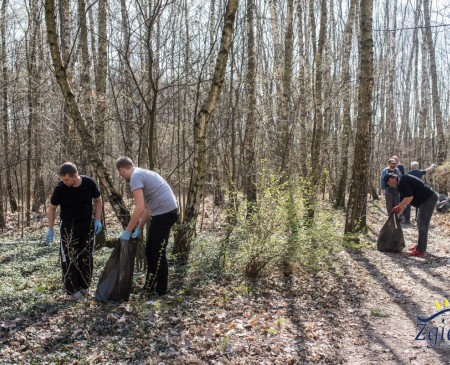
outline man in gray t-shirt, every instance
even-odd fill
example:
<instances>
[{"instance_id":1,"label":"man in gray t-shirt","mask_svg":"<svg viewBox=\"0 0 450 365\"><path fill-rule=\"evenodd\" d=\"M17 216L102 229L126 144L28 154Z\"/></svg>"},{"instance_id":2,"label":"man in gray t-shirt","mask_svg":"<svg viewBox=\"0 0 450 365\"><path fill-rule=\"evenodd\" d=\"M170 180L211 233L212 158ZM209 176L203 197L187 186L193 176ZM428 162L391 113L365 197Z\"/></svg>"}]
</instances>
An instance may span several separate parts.
<instances>
[{"instance_id":1,"label":"man in gray t-shirt","mask_svg":"<svg viewBox=\"0 0 450 365\"><path fill-rule=\"evenodd\" d=\"M124 179L130 183L130 188L134 197L135 208L131 217L130 221L121 236L122 239L129 240L131 236L135 238L140 236L143 227L150 217L151 217L146 248L147 266L147 273L146 282L144 288L150 295L155 292L160 296L167 293L168 277L168 265L166 255L166 248L170 233L171 228L178 218L178 210L175 196L170 186L165 179L157 173L153 171L136 167L131 159L127 157L120 157L116 162L116 167L119 173Z\"/></svg>"},{"instance_id":2,"label":"man in gray t-shirt","mask_svg":"<svg viewBox=\"0 0 450 365\"><path fill-rule=\"evenodd\" d=\"M173 191L166 181L157 173L153 171L135 167L133 171L129 182L131 191L133 192L137 189L143 189L144 199L153 216L164 214L177 209L177 203Z\"/></svg>"}]
</instances>

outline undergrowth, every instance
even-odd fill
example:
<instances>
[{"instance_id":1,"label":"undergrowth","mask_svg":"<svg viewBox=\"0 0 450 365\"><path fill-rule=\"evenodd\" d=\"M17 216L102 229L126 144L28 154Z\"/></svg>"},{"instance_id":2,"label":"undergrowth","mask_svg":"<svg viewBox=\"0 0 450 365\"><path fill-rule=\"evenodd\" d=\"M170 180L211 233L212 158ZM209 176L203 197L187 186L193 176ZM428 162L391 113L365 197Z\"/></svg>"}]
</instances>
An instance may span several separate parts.
<instances>
[{"instance_id":1,"label":"undergrowth","mask_svg":"<svg viewBox=\"0 0 450 365\"><path fill-rule=\"evenodd\" d=\"M325 204L317 205L313 221L307 219L307 209L304 200L306 185L302 180L291 180L280 184L280 176L264 169L257 186L258 198L251 208L250 213L243 197L237 211L225 211L228 216L233 215L232 219L224 220L233 222L233 226L224 230L232 233L225 237L209 234L200 235L193 244L189 263L189 275L198 275L204 278L239 276L246 278L264 277L276 273L288 274L297 269L311 271L316 271L331 265L334 251L342 249L343 235L343 215Z\"/></svg>"}]
</instances>

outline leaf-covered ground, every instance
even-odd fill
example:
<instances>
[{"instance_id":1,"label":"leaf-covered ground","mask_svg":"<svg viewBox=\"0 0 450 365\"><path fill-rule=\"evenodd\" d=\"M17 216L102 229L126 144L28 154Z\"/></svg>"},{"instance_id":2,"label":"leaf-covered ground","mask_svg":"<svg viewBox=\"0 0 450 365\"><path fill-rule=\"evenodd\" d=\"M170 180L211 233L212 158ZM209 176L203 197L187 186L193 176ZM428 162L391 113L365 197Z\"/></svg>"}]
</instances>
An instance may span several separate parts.
<instances>
[{"instance_id":1,"label":"leaf-covered ground","mask_svg":"<svg viewBox=\"0 0 450 365\"><path fill-rule=\"evenodd\" d=\"M92 297L78 302L69 302L62 291L57 246L45 247L40 240L44 231L36 230L26 234L27 239L17 240L0 244L0 364L314 364L448 364L450 340L438 341L438 346L427 348L433 341L417 341L417 315L430 315L436 312L435 302L445 303L444 298L450 299L448 271L450 245L448 215L434 215L430 238L430 255L426 258L410 258L402 254L383 254L369 247L361 251L338 250L333 265L326 270L314 273L297 272L287 277L276 276L255 282L233 279L195 281L181 273L171 272L170 294L162 298L141 298L139 290L144 275L140 272L135 273L135 287L129 303L103 304L95 302ZM380 204L371 206L369 241L374 239L386 217ZM103 248L95 253L94 287L112 249ZM406 228L404 232L408 244L414 242L416 228ZM440 322L440 329L447 324Z\"/></svg>"}]
</instances>

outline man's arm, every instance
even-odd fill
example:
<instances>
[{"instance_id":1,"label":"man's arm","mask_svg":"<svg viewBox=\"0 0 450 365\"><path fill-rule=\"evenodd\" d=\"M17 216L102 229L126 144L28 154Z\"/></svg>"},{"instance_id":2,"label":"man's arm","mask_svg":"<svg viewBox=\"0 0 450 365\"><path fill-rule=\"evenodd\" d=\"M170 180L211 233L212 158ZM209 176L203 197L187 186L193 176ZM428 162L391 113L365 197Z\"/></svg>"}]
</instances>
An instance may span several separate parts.
<instances>
[{"instance_id":1,"label":"man's arm","mask_svg":"<svg viewBox=\"0 0 450 365\"><path fill-rule=\"evenodd\" d=\"M95 219L101 220L102 209L103 205L102 197L100 196L94 199L95 207Z\"/></svg>"},{"instance_id":2,"label":"man's arm","mask_svg":"<svg viewBox=\"0 0 450 365\"><path fill-rule=\"evenodd\" d=\"M54 205L50 203L47 209L47 213L48 223L49 229L52 229L54 225L56 214L57 206Z\"/></svg>"},{"instance_id":3,"label":"man's arm","mask_svg":"<svg viewBox=\"0 0 450 365\"><path fill-rule=\"evenodd\" d=\"M404 197L401 202L400 202L398 206L394 207L393 210L394 212L399 213L401 214L408 205L410 204L414 197L412 196L408 196L410 197ZM399 208L399 210L397 209L395 208ZM396 211L397 210L399 211Z\"/></svg>"},{"instance_id":4,"label":"man's arm","mask_svg":"<svg viewBox=\"0 0 450 365\"><path fill-rule=\"evenodd\" d=\"M399 205L404 209L406 208L406 206L410 204L414 197L412 196L408 197L404 197L400 203Z\"/></svg>"},{"instance_id":5,"label":"man's arm","mask_svg":"<svg viewBox=\"0 0 450 365\"><path fill-rule=\"evenodd\" d=\"M434 172L435 166L435 164L432 164L432 165L424 170L426 174L427 173L431 173Z\"/></svg>"},{"instance_id":6,"label":"man's arm","mask_svg":"<svg viewBox=\"0 0 450 365\"><path fill-rule=\"evenodd\" d=\"M146 206L142 215L138 223L138 227L142 232L143 227L146 223L150 217L151 216L151 212L149 208Z\"/></svg>"},{"instance_id":7,"label":"man's arm","mask_svg":"<svg viewBox=\"0 0 450 365\"><path fill-rule=\"evenodd\" d=\"M135 207L129 223L126 228L127 231L132 232L139 222L141 218L145 214L146 209L146 205L144 199L143 189L142 188L138 188L133 191L133 196L135 204Z\"/></svg>"}]
</instances>

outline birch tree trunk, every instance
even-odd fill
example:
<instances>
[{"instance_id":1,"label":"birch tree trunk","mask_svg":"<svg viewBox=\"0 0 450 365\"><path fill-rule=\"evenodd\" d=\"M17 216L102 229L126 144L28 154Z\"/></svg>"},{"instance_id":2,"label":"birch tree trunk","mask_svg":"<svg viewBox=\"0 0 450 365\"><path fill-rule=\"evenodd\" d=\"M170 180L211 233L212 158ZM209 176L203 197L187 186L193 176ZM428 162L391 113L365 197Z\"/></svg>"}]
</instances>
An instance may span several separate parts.
<instances>
[{"instance_id":1,"label":"birch tree trunk","mask_svg":"<svg viewBox=\"0 0 450 365\"><path fill-rule=\"evenodd\" d=\"M97 103L96 101L95 135L95 142L97 150L100 154L101 159L103 159L105 155L105 133L106 111L106 98L107 76L107 66L108 62L107 51L107 44L108 40L107 35L107 23L106 0L98 0L98 40L97 63L97 68L95 74L96 96Z\"/></svg>"},{"instance_id":2,"label":"birch tree trunk","mask_svg":"<svg viewBox=\"0 0 450 365\"><path fill-rule=\"evenodd\" d=\"M339 177L339 182L337 185L337 190L336 199L334 203L335 208L344 208L345 204L347 185L348 174L349 154L350 133L351 127L351 108L352 104L351 97L351 84L350 63L351 47L352 43L353 27L355 19L357 0L351 0L349 10L348 19L344 30L343 53L342 57L343 67L342 65L343 83L343 119L341 155L340 159L342 160L341 170L341 174Z\"/></svg>"},{"instance_id":3,"label":"birch tree trunk","mask_svg":"<svg viewBox=\"0 0 450 365\"><path fill-rule=\"evenodd\" d=\"M432 99L433 111L437 135L437 163L441 164L445 161L447 153L447 146L443 129L442 113L440 99L438 89L438 82L435 51L431 29L430 18L430 0L423 0L424 17L425 25L425 38L429 54L430 69L432 93Z\"/></svg>"},{"instance_id":4,"label":"birch tree trunk","mask_svg":"<svg viewBox=\"0 0 450 365\"><path fill-rule=\"evenodd\" d=\"M129 63L130 65L130 27L127 7L128 5L126 0L120 0L121 7L122 31L122 45L121 52L122 58L121 63L122 87L120 92L120 96L122 100L122 107L123 111L122 122L123 134L124 150L124 154L128 156L133 156L132 121L132 107L130 99L133 93L130 84L131 77Z\"/></svg>"},{"instance_id":5,"label":"birch tree trunk","mask_svg":"<svg viewBox=\"0 0 450 365\"><path fill-rule=\"evenodd\" d=\"M36 140L32 135L37 135L38 107L38 88L40 84L40 80L38 72L37 61L37 42L40 30L39 2L35 0L30 1L29 24L27 31L26 45L26 49L28 81L28 115L27 138L27 155L26 168L27 172L26 187L26 224L29 228L31 221L31 207L32 185L33 175L36 183L35 186L39 187L39 181L43 179L40 175L40 170L32 173L33 145ZM35 158L40 160L40 155ZM34 147L37 149L38 147L35 143Z\"/></svg>"},{"instance_id":6,"label":"birch tree trunk","mask_svg":"<svg viewBox=\"0 0 450 365\"><path fill-rule=\"evenodd\" d=\"M322 172L321 161L321 154L323 134L323 104L322 96L323 74L323 63L326 41L327 9L327 0L321 0L321 11L319 37L317 51L315 55L315 82L314 97L315 101L314 110L313 131L311 151L311 175L310 188L308 194L308 218L313 219L315 212L315 206L317 198L318 189L320 185Z\"/></svg>"},{"instance_id":7,"label":"birch tree trunk","mask_svg":"<svg viewBox=\"0 0 450 365\"><path fill-rule=\"evenodd\" d=\"M90 70L91 66L89 51L88 40L87 17L86 4L85 0L78 0L78 12L79 34L79 47L81 51L81 72L80 83L81 93L80 98L83 114L90 134L92 134L95 142L94 125L92 111L92 106L91 95L92 97Z\"/></svg>"},{"instance_id":8,"label":"birch tree trunk","mask_svg":"<svg viewBox=\"0 0 450 365\"><path fill-rule=\"evenodd\" d=\"M273 142L275 153L277 168L281 168L283 159L283 150L282 130L283 128L280 116L283 94L282 88L283 69L283 55L282 38L280 28L279 13L278 8L282 4L278 1L270 0L268 2L268 6L270 14L270 26L273 45L273 60L272 73L269 75L272 79L269 92L273 94L269 98L270 107L269 114L272 120L273 136L274 134Z\"/></svg>"},{"instance_id":9,"label":"birch tree trunk","mask_svg":"<svg viewBox=\"0 0 450 365\"><path fill-rule=\"evenodd\" d=\"M72 70L74 54L73 53L71 38L72 21L70 0L59 0L59 10L60 20L59 24L61 37L60 38L61 45L60 45L62 60L70 84L73 80L73 74ZM69 145L72 135L72 130L70 127L70 122L68 116L68 108L65 102L63 106L62 121L61 120L63 132L61 141L62 155L63 160L72 160L72 153Z\"/></svg>"},{"instance_id":10,"label":"birch tree trunk","mask_svg":"<svg viewBox=\"0 0 450 365\"><path fill-rule=\"evenodd\" d=\"M308 172L307 169L307 146L306 109L306 66L305 57L299 57L298 60L299 75L298 79L299 97L298 103L299 117L298 115L299 123L299 135L298 139L299 147L299 169L303 177L306 177ZM306 15L302 5L302 1L299 1L297 7L297 29L298 49L300 55L306 54L303 28L305 23L303 19Z\"/></svg>"},{"instance_id":11,"label":"birch tree trunk","mask_svg":"<svg viewBox=\"0 0 450 365\"><path fill-rule=\"evenodd\" d=\"M69 83L67 74L60 55L61 55L58 43L58 39L55 12L55 0L45 0L45 16L47 31L47 36L51 54L55 76L64 98L67 105L69 114L81 139L83 146L89 157L89 161L93 170L96 171L99 178L99 183L103 193L106 197L111 205L120 223L125 227L128 223L130 218L130 214L123 201L121 196L115 188L111 177L96 149L95 143L89 131L73 92Z\"/></svg>"},{"instance_id":12,"label":"birch tree trunk","mask_svg":"<svg viewBox=\"0 0 450 365\"><path fill-rule=\"evenodd\" d=\"M366 230L366 214L370 155L372 120L372 109L373 73L373 47L372 28L373 0L361 0L360 31L359 92L359 99L356 136L354 156L358 156L358 162L353 165L348 205L346 214L345 233L348 234L360 232Z\"/></svg>"},{"instance_id":13,"label":"birch tree trunk","mask_svg":"<svg viewBox=\"0 0 450 365\"><path fill-rule=\"evenodd\" d=\"M9 146L10 142L9 137L9 130L8 97L9 80L8 73L8 62L6 46L6 32L7 22L6 9L8 1L7 0L3 0L2 4L1 13L1 52L2 74L2 113L3 135L3 146L5 170L6 188L11 212L17 212L18 206L14 193L12 185L10 159L10 153Z\"/></svg>"},{"instance_id":14,"label":"birch tree trunk","mask_svg":"<svg viewBox=\"0 0 450 365\"><path fill-rule=\"evenodd\" d=\"M178 228L175 235L174 252L180 261L186 263L189 256L191 241L195 235L196 231L196 224L205 178L206 146L206 134L208 125L212 114L220 97L221 91L225 76L225 72L229 53L232 42L235 17L238 4L238 0L229 0L225 12L223 29L219 52L217 58L210 91L206 100L194 121L194 138L193 167L191 173L190 184L183 222Z\"/></svg>"},{"instance_id":15,"label":"birch tree trunk","mask_svg":"<svg viewBox=\"0 0 450 365\"><path fill-rule=\"evenodd\" d=\"M426 155L426 132L429 119L430 90L429 79L428 67L426 53L427 55L427 44L422 42L421 75L421 83L420 92L421 96L420 100L419 123L419 132L417 136L416 135L417 140L419 155L420 158L418 159L419 163L423 163L423 161Z\"/></svg>"},{"instance_id":16,"label":"birch tree trunk","mask_svg":"<svg viewBox=\"0 0 450 365\"><path fill-rule=\"evenodd\" d=\"M293 127L289 112L292 110L291 95L293 55L293 39L294 5L292 0L287 0L287 22L285 39L284 62L283 77L282 94L280 116L280 122L282 130L281 145L282 148L280 172L287 177L290 176L290 161L291 138Z\"/></svg>"},{"instance_id":17,"label":"birch tree trunk","mask_svg":"<svg viewBox=\"0 0 450 365\"><path fill-rule=\"evenodd\" d=\"M247 214L253 213L253 207L257 200L256 187L256 172L255 149L254 142L256 131L255 108L256 110L256 66L255 43L255 37L254 30L255 24L254 20L255 12L255 4L254 0L248 0L246 12L247 24L247 73L246 77L247 95L247 110L246 127L244 137L245 173L245 190L247 202Z\"/></svg>"},{"instance_id":18,"label":"birch tree trunk","mask_svg":"<svg viewBox=\"0 0 450 365\"><path fill-rule=\"evenodd\" d=\"M412 145L412 141L411 137L414 135L410 132L412 127L410 124L411 118L414 114L411 111L411 88L413 76L412 77L413 72L417 72L416 66L418 66L414 64L415 59L417 61L416 57L416 53L418 46L418 26L419 16L420 12L418 7L414 13L414 28L412 38L412 43L411 52L408 59L408 64L406 72L405 83L404 95L403 102L403 107L401 117L400 133L399 138L403 145L408 146ZM413 122L413 126L416 124Z\"/></svg>"}]
</instances>

